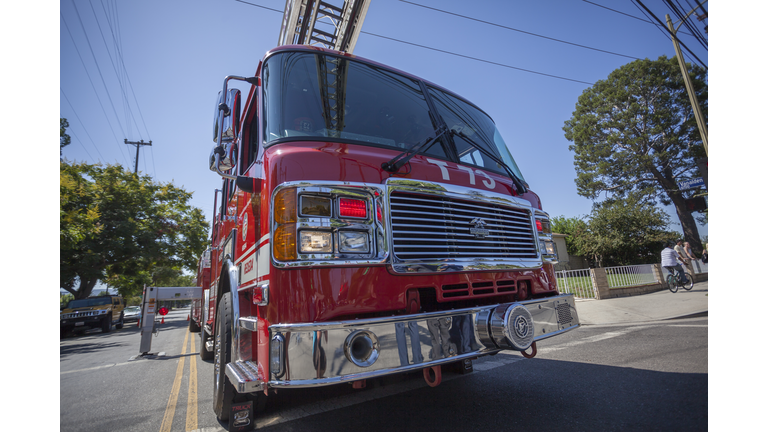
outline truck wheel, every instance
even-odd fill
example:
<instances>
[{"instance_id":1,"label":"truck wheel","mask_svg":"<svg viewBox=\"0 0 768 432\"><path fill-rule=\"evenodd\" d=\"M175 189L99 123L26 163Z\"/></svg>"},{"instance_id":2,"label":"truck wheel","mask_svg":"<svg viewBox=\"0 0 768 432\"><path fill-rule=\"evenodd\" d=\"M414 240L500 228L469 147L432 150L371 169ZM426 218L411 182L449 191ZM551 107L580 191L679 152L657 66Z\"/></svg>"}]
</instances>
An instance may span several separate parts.
<instances>
[{"instance_id":1,"label":"truck wheel","mask_svg":"<svg viewBox=\"0 0 768 432\"><path fill-rule=\"evenodd\" d=\"M199 355L200 354L200 359L208 361L213 359L215 353L208 351L205 347L206 343L211 337L203 327L200 332L201 336L200 347Z\"/></svg>"},{"instance_id":2,"label":"truck wheel","mask_svg":"<svg viewBox=\"0 0 768 432\"><path fill-rule=\"evenodd\" d=\"M101 329L103 333L106 333L111 331L112 323L112 317L113 316L109 315L104 318L104 319L102 323Z\"/></svg>"},{"instance_id":3,"label":"truck wheel","mask_svg":"<svg viewBox=\"0 0 768 432\"><path fill-rule=\"evenodd\" d=\"M196 333L200 331L200 327L199 327L194 319L190 317L189 328L189 332L194 333Z\"/></svg>"},{"instance_id":4,"label":"truck wheel","mask_svg":"<svg viewBox=\"0 0 768 432\"><path fill-rule=\"evenodd\" d=\"M116 329L122 329L124 325L124 315L125 314L121 313L119 321L115 326Z\"/></svg>"},{"instance_id":5,"label":"truck wheel","mask_svg":"<svg viewBox=\"0 0 768 432\"><path fill-rule=\"evenodd\" d=\"M225 422L229 420L229 413L236 391L226 375L226 365L231 361L232 353L232 321L231 300L228 293L222 297L217 313L214 352L214 396L213 404L214 412L220 421Z\"/></svg>"}]
</instances>

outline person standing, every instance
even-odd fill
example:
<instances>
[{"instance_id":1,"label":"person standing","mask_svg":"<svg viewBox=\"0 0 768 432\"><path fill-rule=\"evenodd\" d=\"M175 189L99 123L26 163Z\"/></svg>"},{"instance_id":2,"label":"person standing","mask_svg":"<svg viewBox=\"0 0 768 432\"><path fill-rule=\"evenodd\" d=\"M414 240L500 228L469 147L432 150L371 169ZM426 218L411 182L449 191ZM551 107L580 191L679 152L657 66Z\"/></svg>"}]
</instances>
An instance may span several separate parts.
<instances>
[{"instance_id":1,"label":"person standing","mask_svg":"<svg viewBox=\"0 0 768 432\"><path fill-rule=\"evenodd\" d=\"M688 263L689 258L684 249L682 240L677 240L674 250L678 254L679 258L683 261L684 265Z\"/></svg>"},{"instance_id":2,"label":"person standing","mask_svg":"<svg viewBox=\"0 0 768 432\"><path fill-rule=\"evenodd\" d=\"M683 248L689 259L693 260L697 259L691 249L689 242L684 242L684 246Z\"/></svg>"}]
</instances>

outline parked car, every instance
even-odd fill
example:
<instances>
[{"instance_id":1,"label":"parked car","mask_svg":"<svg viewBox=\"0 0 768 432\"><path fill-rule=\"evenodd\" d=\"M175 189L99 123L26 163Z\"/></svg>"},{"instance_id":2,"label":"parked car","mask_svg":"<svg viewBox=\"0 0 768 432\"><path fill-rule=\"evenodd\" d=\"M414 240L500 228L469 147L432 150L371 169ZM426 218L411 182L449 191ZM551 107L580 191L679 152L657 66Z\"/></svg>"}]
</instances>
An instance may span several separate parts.
<instances>
[{"instance_id":1,"label":"parked car","mask_svg":"<svg viewBox=\"0 0 768 432\"><path fill-rule=\"evenodd\" d=\"M129 321L139 321L141 318L141 308L138 306L130 306L125 308L124 313L124 321L128 322Z\"/></svg>"}]
</instances>

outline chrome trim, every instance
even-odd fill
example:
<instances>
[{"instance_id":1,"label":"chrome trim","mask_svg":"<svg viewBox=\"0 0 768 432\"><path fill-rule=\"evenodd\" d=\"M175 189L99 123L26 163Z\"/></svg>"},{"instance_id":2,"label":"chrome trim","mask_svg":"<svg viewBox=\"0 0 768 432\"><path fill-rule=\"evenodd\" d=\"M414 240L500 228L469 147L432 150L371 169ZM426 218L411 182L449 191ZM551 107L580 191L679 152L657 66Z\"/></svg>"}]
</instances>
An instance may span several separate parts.
<instances>
[{"instance_id":1,"label":"chrome trim","mask_svg":"<svg viewBox=\"0 0 768 432\"><path fill-rule=\"evenodd\" d=\"M283 183L274 189L270 203L270 218L274 207L274 200L277 193L286 188L296 188L299 195L312 195L332 197L346 197L364 199L369 205L367 218L339 218L338 213L338 203L334 204L331 217L306 216L300 214L301 198L297 197L297 210L296 236L298 260L293 261L279 261L274 258L274 253L271 254L272 263L275 267L282 268L384 264L389 258L386 224L379 223L376 214L376 207L384 208L382 198L385 194L386 188L381 185L353 182L338 182L318 181L314 182L298 181ZM302 254L299 250L299 237L298 233L303 230L331 231L333 245L339 244L339 231L346 230L369 233L369 252L360 254L335 252L328 254ZM275 230L279 224L271 220L270 238L275 238ZM275 247L273 241L269 248Z\"/></svg>"},{"instance_id":2,"label":"chrome trim","mask_svg":"<svg viewBox=\"0 0 768 432\"><path fill-rule=\"evenodd\" d=\"M537 239L533 208L529 202L521 198L489 191L441 183L391 178L387 182L387 223L391 234L389 239L393 271L400 273L437 273L474 270L496 271L515 269L539 269L543 263ZM509 212L509 217L517 220L521 231L521 240L526 247L517 253L530 256L516 258L510 257L472 256L475 252L460 256L461 252L454 251L444 256L432 256L421 259L399 257L396 251L395 229L393 224L392 195L398 192L410 193L429 196L440 199L446 199L458 206L462 205L459 201L466 201L483 204L493 208L491 213L479 213L467 218L467 233L454 232L452 240L446 241L444 247L457 248L456 243L463 242L476 250L487 249L489 255L495 250L499 250L498 241L489 236L477 236L484 233L480 227L486 228L490 226L488 220L499 219L498 212L502 211ZM513 238L508 236L509 249L516 249ZM504 227L504 236L513 235L509 226ZM457 239L459 235L466 235L466 240ZM488 243L478 248L478 242ZM434 222L446 223L445 218ZM442 204L433 208L441 208Z\"/></svg>"},{"instance_id":3,"label":"chrome trim","mask_svg":"<svg viewBox=\"0 0 768 432\"><path fill-rule=\"evenodd\" d=\"M238 393L249 393L263 390L263 383L258 377L258 366L256 362L250 361L234 361L226 364L226 375L235 388Z\"/></svg>"},{"instance_id":4,"label":"chrome trim","mask_svg":"<svg viewBox=\"0 0 768 432\"><path fill-rule=\"evenodd\" d=\"M504 311L522 307L530 313L532 341L539 341L579 327L573 294L567 294L542 299L446 311L392 317L316 323L274 324L269 327L270 339L279 333L284 336L285 373L281 378L270 372L269 387L303 387L335 384L403 372L495 353L510 346L499 347L492 339L489 320L498 308ZM378 359L369 366L356 365L344 353L349 337L357 332L374 334L378 343ZM246 329L255 330L257 325L256 317L243 317L240 324Z\"/></svg>"},{"instance_id":5,"label":"chrome trim","mask_svg":"<svg viewBox=\"0 0 768 432\"><path fill-rule=\"evenodd\" d=\"M557 248L556 244L551 233L551 229L550 227L549 232L538 233L537 240L537 247L539 248L540 254L544 262L551 264L558 264ZM537 209L535 212L535 219L546 221L547 225L550 226L550 220L549 216L546 212ZM555 254L546 254L542 249L546 250L542 242L552 242Z\"/></svg>"},{"instance_id":6,"label":"chrome trim","mask_svg":"<svg viewBox=\"0 0 768 432\"><path fill-rule=\"evenodd\" d=\"M239 295L238 291L239 281L239 272L237 266L234 265L230 259L226 259L225 265L229 274L230 293L223 293L223 295L231 295L232 302L232 327L233 347L238 348L233 351L231 360L232 362L241 360L244 357L241 352L240 338L239 313Z\"/></svg>"}]
</instances>

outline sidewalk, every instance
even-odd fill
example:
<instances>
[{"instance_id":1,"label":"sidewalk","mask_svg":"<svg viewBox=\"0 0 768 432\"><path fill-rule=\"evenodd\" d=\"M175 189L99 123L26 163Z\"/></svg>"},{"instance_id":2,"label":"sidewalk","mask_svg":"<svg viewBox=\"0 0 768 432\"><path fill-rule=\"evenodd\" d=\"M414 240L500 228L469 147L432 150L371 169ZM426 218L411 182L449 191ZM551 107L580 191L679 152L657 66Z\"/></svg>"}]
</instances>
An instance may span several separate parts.
<instances>
[{"instance_id":1,"label":"sidewalk","mask_svg":"<svg viewBox=\"0 0 768 432\"><path fill-rule=\"evenodd\" d=\"M695 284L691 291L686 291L681 288L675 293L665 290L643 295L602 300L577 300L576 309L582 325L616 324L663 320L686 317L694 315L705 315L708 311L708 281L704 281Z\"/></svg>"}]
</instances>

